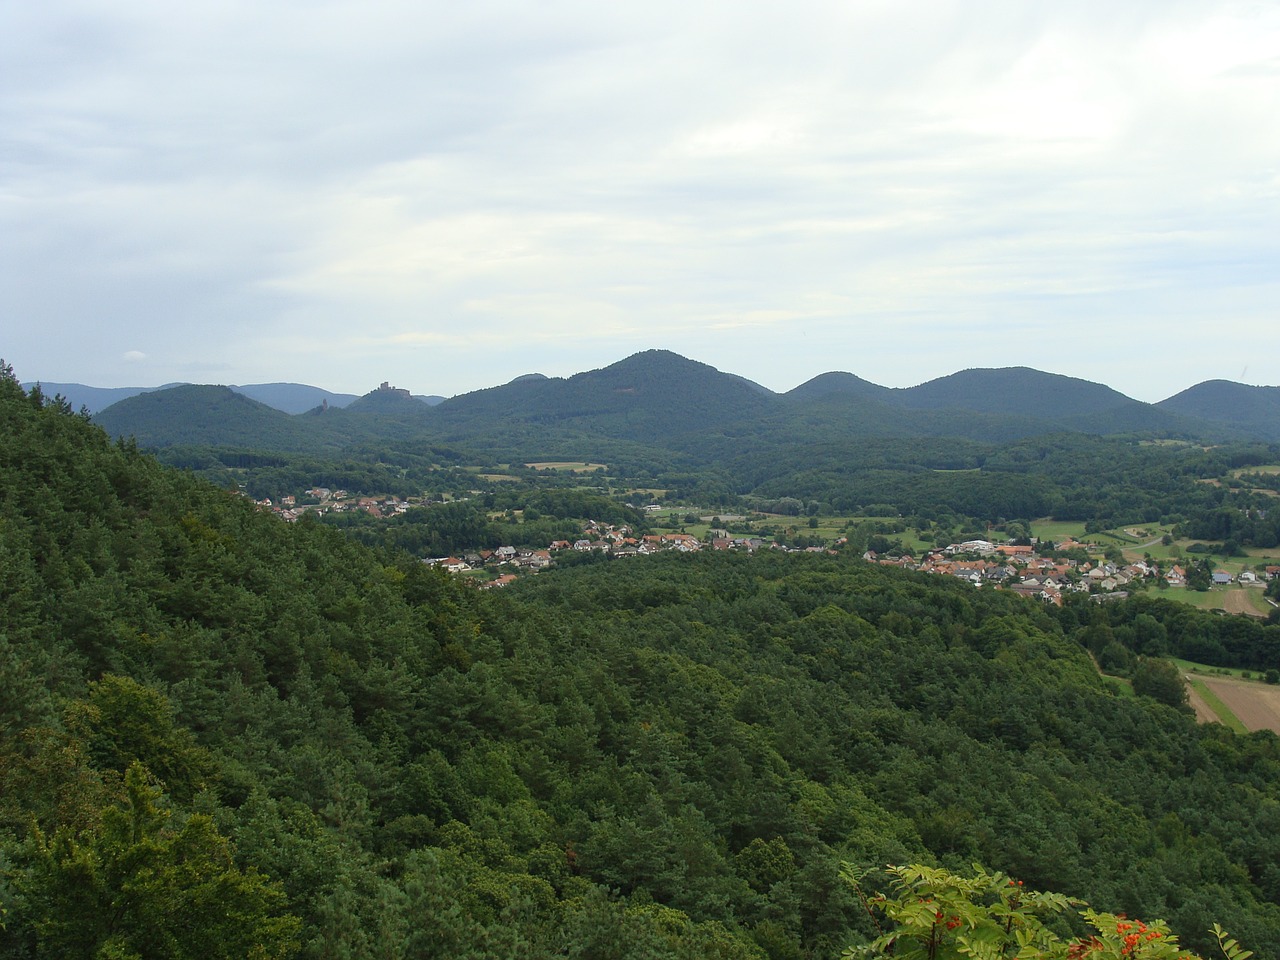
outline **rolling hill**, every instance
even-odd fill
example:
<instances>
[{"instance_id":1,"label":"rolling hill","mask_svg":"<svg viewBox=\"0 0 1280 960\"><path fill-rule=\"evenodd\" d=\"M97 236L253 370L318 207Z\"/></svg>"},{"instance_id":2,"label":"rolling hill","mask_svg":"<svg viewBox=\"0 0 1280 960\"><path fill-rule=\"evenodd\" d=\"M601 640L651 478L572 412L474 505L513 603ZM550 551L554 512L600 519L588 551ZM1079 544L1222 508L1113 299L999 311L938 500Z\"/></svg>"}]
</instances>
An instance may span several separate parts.
<instances>
[{"instance_id":1,"label":"rolling hill","mask_svg":"<svg viewBox=\"0 0 1280 960\"><path fill-rule=\"evenodd\" d=\"M522 377L505 385L452 398L436 407L439 425L450 431L482 430L489 424L505 422L603 432L613 437L646 442L713 429L769 411L779 398L761 385L667 351L656 350L641 352L602 369L581 373L566 379Z\"/></svg>"},{"instance_id":2,"label":"rolling hill","mask_svg":"<svg viewBox=\"0 0 1280 960\"><path fill-rule=\"evenodd\" d=\"M340 409L333 403L298 417L270 416L247 403L233 406L224 395L176 388L155 392L109 407L97 420L112 433L136 435L145 445L242 444L288 450L332 448L355 442L415 439L525 457L546 454L596 456L622 448L724 458L771 456L779 445L843 442L859 437L932 437L1001 442L1053 432L1171 437L1211 441L1278 438L1272 388L1251 388L1235 384L1204 385L1157 405L1142 403L1104 385L1021 367L966 370L910 388L887 388L846 372L828 372L780 395L749 380L665 350L649 350L604 367L559 379L530 373L505 384L456 396L431 406L406 391L375 390ZM289 391L270 392L279 403Z\"/></svg>"},{"instance_id":3,"label":"rolling hill","mask_svg":"<svg viewBox=\"0 0 1280 960\"><path fill-rule=\"evenodd\" d=\"M167 389L144 393L120 401L94 416L94 421L111 435L132 436L143 446L158 447L191 444L286 449L295 449L300 439L311 431L305 422L234 391L226 386L182 385Z\"/></svg>"},{"instance_id":4,"label":"rolling hill","mask_svg":"<svg viewBox=\"0 0 1280 960\"><path fill-rule=\"evenodd\" d=\"M336 393L310 385L294 383L267 383L263 384L230 385L228 389L291 415L301 413L325 403L331 407L344 407L355 399L355 395ZM170 389L185 384L171 383L156 387L130 387L110 388L94 387L79 383L50 383L40 383L42 391L48 396L59 395L65 398L74 409L86 408L91 414L95 414L118 402L141 394ZM429 403L438 401L443 398L430 397L422 399ZM24 389L30 389L35 383L23 383Z\"/></svg>"},{"instance_id":5,"label":"rolling hill","mask_svg":"<svg viewBox=\"0 0 1280 960\"><path fill-rule=\"evenodd\" d=\"M894 393L891 389L878 385L847 372L827 372L811 379L787 392L784 396L795 401L806 401L832 396L845 396L879 400L887 400Z\"/></svg>"},{"instance_id":6,"label":"rolling hill","mask_svg":"<svg viewBox=\"0 0 1280 960\"><path fill-rule=\"evenodd\" d=\"M1265 440L1280 440L1280 386L1252 386L1224 380L1211 380L1200 383L1156 404L1160 409L1183 415L1232 426Z\"/></svg>"},{"instance_id":7,"label":"rolling hill","mask_svg":"<svg viewBox=\"0 0 1280 960\"><path fill-rule=\"evenodd\" d=\"M169 389L182 384L171 383L156 387L126 387L112 388L96 387L78 383L36 382L23 382L22 387L29 390L38 385L46 396L61 396L76 410L87 408L92 415L114 404L139 394Z\"/></svg>"}]
</instances>

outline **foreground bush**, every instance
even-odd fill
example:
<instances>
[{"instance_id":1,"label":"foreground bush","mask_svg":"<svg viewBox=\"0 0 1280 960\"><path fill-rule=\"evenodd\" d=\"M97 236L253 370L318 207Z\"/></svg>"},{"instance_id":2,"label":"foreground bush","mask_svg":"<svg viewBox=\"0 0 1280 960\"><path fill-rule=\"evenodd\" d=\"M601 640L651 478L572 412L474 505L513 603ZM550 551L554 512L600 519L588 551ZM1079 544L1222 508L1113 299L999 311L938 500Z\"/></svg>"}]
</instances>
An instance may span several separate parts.
<instances>
[{"instance_id":1,"label":"foreground bush","mask_svg":"<svg viewBox=\"0 0 1280 960\"><path fill-rule=\"evenodd\" d=\"M847 948L844 957L872 959L891 956L903 960L947 960L951 958L1039 960L1202 960L1198 955L1183 949L1164 921L1147 922L1092 910L1081 901L1058 894L1025 890L1022 882L978 867L971 879L952 874L943 869L912 865L887 867L896 896L863 896L859 878L846 868L845 876L857 889L881 934L870 944ZM1226 960L1247 960L1253 953L1242 948L1215 924L1213 933ZM1088 929L1082 936L1063 935L1058 929L1068 908L1074 908Z\"/></svg>"}]
</instances>

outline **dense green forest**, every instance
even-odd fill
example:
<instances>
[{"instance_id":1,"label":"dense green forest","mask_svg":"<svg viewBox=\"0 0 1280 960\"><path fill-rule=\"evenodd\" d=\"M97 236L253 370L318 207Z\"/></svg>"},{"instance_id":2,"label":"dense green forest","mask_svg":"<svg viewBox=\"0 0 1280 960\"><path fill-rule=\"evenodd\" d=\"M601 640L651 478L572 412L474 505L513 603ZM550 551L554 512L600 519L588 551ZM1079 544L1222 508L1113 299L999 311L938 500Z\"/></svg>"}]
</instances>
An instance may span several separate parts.
<instances>
[{"instance_id":1,"label":"dense green forest","mask_svg":"<svg viewBox=\"0 0 1280 960\"><path fill-rule=\"evenodd\" d=\"M240 498L115 441L64 405L23 391L7 368L0 379L0 954L16 957L625 957L818 958L879 934L846 870L862 876L863 892L890 889L885 864L923 862L963 872L974 862L1106 910L1166 919L1191 947L1208 951L1217 920L1260 956L1280 956L1280 742L1197 724L1171 697L1121 696L1097 674L1089 651L1152 657L1194 649L1221 662L1276 667L1280 627L1218 617L1151 599L1050 608L1012 595L834 556L686 554L584 564L522 580L500 594L475 592L387 544L372 548L319 523L284 524ZM547 492L543 515L572 514L580 505Z\"/></svg>"}]
</instances>

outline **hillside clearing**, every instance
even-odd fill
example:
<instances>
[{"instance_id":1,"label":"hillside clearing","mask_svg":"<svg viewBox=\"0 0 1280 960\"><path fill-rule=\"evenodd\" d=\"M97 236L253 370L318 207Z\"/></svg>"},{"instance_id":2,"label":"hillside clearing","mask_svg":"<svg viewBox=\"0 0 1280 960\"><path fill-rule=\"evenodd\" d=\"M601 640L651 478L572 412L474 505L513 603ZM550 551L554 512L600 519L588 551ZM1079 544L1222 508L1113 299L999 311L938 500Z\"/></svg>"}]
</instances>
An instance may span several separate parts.
<instances>
[{"instance_id":1,"label":"hillside clearing","mask_svg":"<svg viewBox=\"0 0 1280 960\"><path fill-rule=\"evenodd\" d=\"M1265 729L1280 733L1280 686L1222 677L1213 677L1198 675L1194 679L1201 683L1231 711L1249 732Z\"/></svg>"},{"instance_id":2,"label":"hillside clearing","mask_svg":"<svg viewBox=\"0 0 1280 960\"><path fill-rule=\"evenodd\" d=\"M528 462L524 466L536 470L546 470L579 473L607 469L606 464L580 461L541 461L539 462Z\"/></svg>"},{"instance_id":3,"label":"hillside clearing","mask_svg":"<svg viewBox=\"0 0 1280 960\"><path fill-rule=\"evenodd\" d=\"M1260 600L1260 591L1247 588L1237 588L1237 589L1225 591L1223 595L1223 606L1228 613L1255 616L1262 615L1255 600L1255 595Z\"/></svg>"}]
</instances>

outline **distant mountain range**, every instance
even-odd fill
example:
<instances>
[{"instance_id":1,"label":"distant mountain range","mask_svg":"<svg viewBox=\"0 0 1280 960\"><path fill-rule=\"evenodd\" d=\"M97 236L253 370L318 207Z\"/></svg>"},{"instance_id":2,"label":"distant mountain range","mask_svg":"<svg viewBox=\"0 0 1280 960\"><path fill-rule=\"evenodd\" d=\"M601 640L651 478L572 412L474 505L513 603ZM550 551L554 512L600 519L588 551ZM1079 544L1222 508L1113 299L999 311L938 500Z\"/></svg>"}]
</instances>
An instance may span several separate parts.
<instances>
[{"instance_id":1,"label":"distant mountain range","mask_svg":"<svg viewBox=\"0 0 1280 960\"><path fill-rule=\"evenodd\" d=\"M242 387L171 386L148 391L107 390L74 384L43 384L46 393L62 393L75 407L84 404L109 433L136 436L143 445L201 444L267 446L282 449L330 448L359 440L418 437L440 443L495 449L585 449L606 440L690 453L703 448L751 447L767 438L824 442L859 436L929 436L1004 441L1051 432L1154 435L1214 441L1230 439L1280 440L1280 389L1209 380L1154 405L1140 402L1101 384L1023 367L965 370L910 388L886 388L846 372L827 372L781 395L749 380L663 350L649 350L602 368L559 379L530 373L505 384L446 399L408 397L407 392L384 387L358 398L298 384L265 384Z\"/></svg>"},{"instance_id":2,"label":"distant mountain range","mask_svg":"<svg viewBox=\"0 0 1280 960\"><path fill-rule=\"evenodd\" d=\"M331 407L344 408L359 398L353 394L336 393L317 387L303 384L279 382L262 384L230 385L227 389L289 414L299 414L326 404ZM104 388L75 383L42 383L39 387L49 396L60 395L68 400L74 410L85 408L91 413L97 413L118 402L141 394L166 390L190 384L172 383L157 387L136 387ZM413 399L433 405L445 399L440 396L420 396ZM23 383L24 388L30 389L36 382Z\"/></svg>"}]
</instances>

